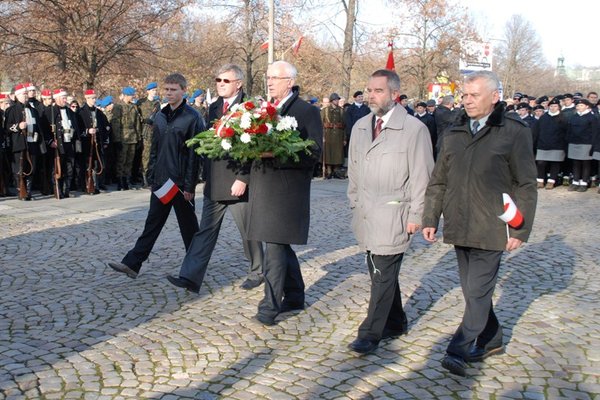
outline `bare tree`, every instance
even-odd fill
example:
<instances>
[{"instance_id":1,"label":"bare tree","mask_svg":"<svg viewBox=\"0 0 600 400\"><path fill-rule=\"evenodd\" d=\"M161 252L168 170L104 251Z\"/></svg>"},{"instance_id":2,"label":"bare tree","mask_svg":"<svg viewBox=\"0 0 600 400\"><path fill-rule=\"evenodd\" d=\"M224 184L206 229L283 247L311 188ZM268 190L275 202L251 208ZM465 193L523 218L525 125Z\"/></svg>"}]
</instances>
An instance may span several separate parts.
<instances>
[{"instance_id":1,"label":"bare tree","mask_svg":"<svg viewBox=\"0 0 600 400\"><path fill-rule=\"evenodd\" d=\"M426 99L428 84L434 81L437 76L444 73L455 79L459 78L458 73L458 61L462 51L462 42L469 40L478 40L479 38L467 13L464 9L446 0L392 0L391 3L398 4L404 12L400 18L400 28L393 28L390 33L400 45L400 54L402 61L398 69L401 76L407 78L409 84L414 85L418 99Z\"/></svg>"},{"instance_id":2,"label":"bare tree","mask_svg":"<svg viewBox=\"0 0 600 400\"><path fill-rule=\"evenodd\" d=\"M358 9L357 6L357 0L341 0L346 14L346 23L344 31L344 40L342 52L342 61L341 65L342 69L342 96L348 99L350 94L351 77L353 60L354 28Z\"/></svg>"},{"instance_id":3,"label":"bare tree","mask_svg":"<svg viewBox=\"0 0 600 400\"><path fill-rule=\"evenodd\" d=\"M495 60L495 67L502 82L503 82L504 92L510 96L517 90L524 90L531 76L539 74L543 70L548 68L548 64L543 55L541 42L537 33L532 27L530 23L520 15L513 15L506 23L504 31L504 37L499 46Z\"/></svg>"},{"instance_id":4,"label":"bare tree","mask_svg":"<svg viewBox=\"0 0 600 400\"><path fill-rule=\"evenodd\" d=\"M50 56L52 62L46 65L45 76L54 75L54 81L61 84L74 83L83 87L93 87L100 73L112 64L127 63L134 59L139 63L144 63L144 59L157 51L153 39L155 34L166 24L187 4L188 0L88 0L84 2L65 0L4 0L0 12L0 16L5 23L0 24L0 28L5 44L2 49L2 55L14 60L32 59L31 56Z\"/></svg>"}]
</instances>

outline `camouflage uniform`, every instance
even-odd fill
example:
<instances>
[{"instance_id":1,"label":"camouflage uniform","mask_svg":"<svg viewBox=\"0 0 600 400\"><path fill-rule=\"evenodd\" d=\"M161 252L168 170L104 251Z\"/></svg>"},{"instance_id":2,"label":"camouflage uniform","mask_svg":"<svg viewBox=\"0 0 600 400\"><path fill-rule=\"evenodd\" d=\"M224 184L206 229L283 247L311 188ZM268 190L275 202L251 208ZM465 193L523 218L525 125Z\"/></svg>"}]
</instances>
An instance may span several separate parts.
<instances>
[{"instance_id":1,"label":"camouflage uniform","mask_svg":"<svg viewBox=\"0 0 600 400\"><path fill-rule=\"evenodd\" d=\"M113 104L112 110L105 109L105 113L111 126L111 130L109 142L109 148L107 154L107 166L110 179L116 180L118 185L117 190L121 189L120 175L118 173L118 164L122 150L122 108L120 104Z\"/></svg>"},{"instance_id":2,"label":"camouflage uniform","mask_svg":"<svg viewBox=\"0 0 600 400\"><path fill-rule=\"evenodd\" d=\"M137 142L141 140L142 124L140 116L141 114L137 105L132 103L127 103L122 105L122 151L119 157L117 170L117 174L120 179L123 189L128 189L132 170L133 161L135 154Z\"/></svg>"},{"instance_id":3,"label":"camouflage uniform","mask_svg":"<svg viewBox=\"0 0 600 400\"><path fill-rule=\"evenodd\" d=\"M152 126L155 113L160 110L160 103L157 101L152 101L147 98L144 98L137 103L141 112L143 124L142 137L143 142L142 163L143 179L145 188L147 185L146 176L149 162L153 131L153 126Z\"/></svg>"}]
</instances>

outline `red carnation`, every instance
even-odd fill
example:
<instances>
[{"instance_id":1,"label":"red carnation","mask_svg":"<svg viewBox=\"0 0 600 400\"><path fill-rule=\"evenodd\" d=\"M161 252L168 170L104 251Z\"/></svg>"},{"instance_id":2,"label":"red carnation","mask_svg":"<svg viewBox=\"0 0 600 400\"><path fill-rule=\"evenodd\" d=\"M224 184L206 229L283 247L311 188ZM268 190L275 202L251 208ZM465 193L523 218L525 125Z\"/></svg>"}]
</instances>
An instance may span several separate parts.
<instances>
[{"instance_id":1,"label":"red carnation","mask_svg":"<svg viewBox=\"0 0 600 400\"><path fill-rule=\"evenodd\" d=\"M267 103L266 110L267 114L272 118L277 114L277 110L274 106L269 103Z\"/></svg>"},{"instance_id":2,"label":"red carnation","mask_svg":"<svg viewBox=\"0 0 600 400\"><path fill-rule=\"evenodd\" d=\"M230 127L223 127L219 132L219 136L223 138L226 138L233 137L235 133L234 129Z\"/></svg>"},{"instance_id":3,"label":"red carnation","mask_svg":"<svg viewBox=\"0 0 600 400\"><path fill-rule=\"evenodd\" d=\"M257 133L262 134L266 134L268 131L268 126L266 124L262 124L256 129Z\"/></svg>"},{"instance_id":4,"label":"red carnation","mask_svg":"<svg viewBox=\"0 0 600 400\"><path fill-rule=\"evenodd\" d=\"M254 103L252 101L248 101L244 103L244 108L249 111L254 109L255 107Z\"/></svg>"}]
</instances>

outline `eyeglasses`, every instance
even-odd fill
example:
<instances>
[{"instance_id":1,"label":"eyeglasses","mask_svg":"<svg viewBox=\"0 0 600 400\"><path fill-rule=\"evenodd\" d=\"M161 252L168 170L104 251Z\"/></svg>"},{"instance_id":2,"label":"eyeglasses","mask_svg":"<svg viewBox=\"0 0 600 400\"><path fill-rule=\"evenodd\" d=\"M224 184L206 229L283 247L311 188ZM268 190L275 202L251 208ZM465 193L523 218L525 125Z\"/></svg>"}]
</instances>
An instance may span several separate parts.
<instances>
[{"instance_id":1,"label":"eyeglasses","mask_svg":"<svg viewBox=\"0 0 600 400\"><path fill-rule=\"evenodd\" d=\"M234 80L227 79L217 78L214 80L218 83L223 82L227 84L237 81L241 80L239 79L232 79Z\"/></svg>"},{"instance_id":2,"label":"eyeglasses","mask_svg":"<svg viewBox=\"0 0 600 400\"><path fill-rule=\"evenodd\" d=\"M272 80L278 80L291 79L291 77L283 77L271 76L267 76L267 81Z\"/></svg>"}]
</instances>

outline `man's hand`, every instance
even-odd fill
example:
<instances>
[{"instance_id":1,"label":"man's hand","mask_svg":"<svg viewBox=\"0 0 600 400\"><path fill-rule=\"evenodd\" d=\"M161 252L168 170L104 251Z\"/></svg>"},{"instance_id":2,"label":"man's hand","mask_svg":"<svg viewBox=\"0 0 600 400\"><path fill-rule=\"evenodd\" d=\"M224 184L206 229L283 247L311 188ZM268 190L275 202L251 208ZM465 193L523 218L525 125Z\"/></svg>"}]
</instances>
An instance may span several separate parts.
<instances>
[{"instance_id":1,"label":"man's hand","mask_svg":"<svg viewBox=\"0 0 600 400\"><path fill-rule=\"evenodd\" d=\"M246 189L247 184L239 180L235 180L231 187L231 195L234 196L239 197L243 195Z\"/></svg>"},{"instance_id":2,"label":"man's hand","mask_svg":"<svg viewBox=\"0 0 600 400\"><path fill-rule=\"evenodd\" d=\"M509 238L506 245L506 251L508 251L509 252L518 248L522 245L522 241L516 238Z\"/></svg>"},{"instance_id":3,"label":"man's hand","mask_svg":"<svg viewBox=\"0 0 600 400\"><path fill-rule=\"evenodd\" d=\"M89 127L88 132L91 135L95 135L97 130L95 129L97 128L90 128Z\"/></svg>"},{"instance_id":4,"label":"man's hand","mask_svg":"<svg viewBox=\"0 0 600 400\"><path fill-rule=\"evenodd\" d=\"M419 230L420 226L420 225L413 223L408 223L407 226L407 233L410 234L414 234Z\"/></svg>"},{"instance_id":5,"label":"man's hand","mask_svg":"<svg viewBox=\"0 0 600 400\"><path fill-rule=\"evenodd\" d=\"M437 230L436 228L430 227L426 227L422 229L422 232L424 239L432 243L438 240L435 238L435 234Z\"/></svg>"},{"instance_id":6,"label":"man's hand","mask_svg":"<svg viewBox=\"0 0 600 400\"><path fill-rule=\"evenodd\" d=\"M19 125L19 129L23 129L27 128L27 124L24 120L23 122L20 122Z\"/></svg>"},{"instance_id":7,"label":"man's hand","mask_svg":"<svg viewBox=\"0 0 600 400\"><path fill-rule=\"evenodd\" d=\"M184 191L183 193L184 197L185 200L189 202L193 200L195 195L195 193L192 193Z\"/></svg>"}]
</instances>

